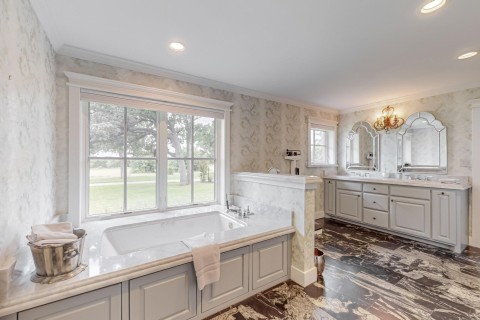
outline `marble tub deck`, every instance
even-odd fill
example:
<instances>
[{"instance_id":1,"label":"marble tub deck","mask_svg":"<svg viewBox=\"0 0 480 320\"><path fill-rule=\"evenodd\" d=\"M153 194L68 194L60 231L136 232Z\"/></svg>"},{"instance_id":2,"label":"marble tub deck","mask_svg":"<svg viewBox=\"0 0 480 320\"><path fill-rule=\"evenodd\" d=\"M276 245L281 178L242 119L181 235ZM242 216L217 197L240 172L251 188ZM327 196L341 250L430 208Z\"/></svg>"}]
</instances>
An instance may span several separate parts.
<instances>
[{"instance_id":1,"label":"marble tub deck","mask_svg":"<svg viewBox=\"0 0 480 320\"><path fill-rule=\"evenodd\" d=\"M325 219L323 235L316 235L316 245L324 251L326 256L326 266L323 277L319 277L317 282L305 288L301 287L290 281L256 295L210 318L215 320L232 319L426 319L480 319L480 249L468 248L460 255L413 241L356 226Z\"/></svg>"}]
</instances>

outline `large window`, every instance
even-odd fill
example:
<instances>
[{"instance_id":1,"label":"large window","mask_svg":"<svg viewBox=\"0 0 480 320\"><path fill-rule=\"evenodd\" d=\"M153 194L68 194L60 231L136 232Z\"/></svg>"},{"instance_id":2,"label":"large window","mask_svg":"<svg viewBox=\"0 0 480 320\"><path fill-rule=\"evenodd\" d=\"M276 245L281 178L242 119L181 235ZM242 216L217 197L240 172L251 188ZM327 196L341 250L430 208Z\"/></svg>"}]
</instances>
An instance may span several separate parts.
<instances>
[{"instance_id":1,"label":"large window","mask_svg":"<svg viewBox=\"0 0 480 320\"><path fill-rule=\"evenodd\" d=\"M308 166L336 166L336 146L337 142L336 139L337 123L332 121L328 121L310 118L308 128Z\"/></svg>"},{"instance_id":2,"label":"large window","mask_svg":"<svg viewBox=\"0 0 480 320\"><path fill-rule=\"evenodd\" d=\"M223 101L150 87L69 72L64 72L68 78L69 105L68 208L69 219L77 225L86 220L110 218L127 214L165 211L173 208L222 203L225 194L229 194L229 127L231 102Z\"/></svg>"},{"instance_id":3,"label":"large window","mask_svg":"<svg viewBox=\"0 0 480 320\"><path fill-rule=\"evenodd\" d=\"M88 180L87 205L89 216L104 214L123 213L214 202L216 198L215 186L216 150L216 118L161 111L156 111L91 101L86 101L88 108L88 165L87 176ZM161 202L166 198L166 204Z\"/></svg>"}]
</instances>

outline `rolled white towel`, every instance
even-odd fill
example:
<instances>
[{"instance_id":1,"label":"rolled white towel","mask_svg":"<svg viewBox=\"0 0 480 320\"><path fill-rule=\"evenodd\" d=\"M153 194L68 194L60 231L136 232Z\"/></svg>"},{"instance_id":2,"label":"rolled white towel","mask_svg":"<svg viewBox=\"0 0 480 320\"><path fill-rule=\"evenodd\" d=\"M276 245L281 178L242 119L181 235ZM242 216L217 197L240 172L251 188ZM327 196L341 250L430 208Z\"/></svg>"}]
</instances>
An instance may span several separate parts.
<instances>
[{"instance_id":1,"label":"rolled white towel","mask_svg":"<svg viewBox=\"0 0 480 320\"><path fill-rule=\"evenodd\" d=\"M44 224L36 225L32 226L32 233L36 233L35 234L39 233L52 232L56 232L73 233L73 226L71 222L59 222L61 223L48 224Z\"/></svg>"},{"instance_id":2,"label":"rolled white towel","mask_svg":"<svg viewBox=\"0 0 480 320\"><path fill-rule=\"evenodd\" d=\"M63 245L63 244L71 242L75 240L69 239L48 239L44 240L40 240L33 243L38 246L57 245Z\"/></svg>"},{"instance_id":3,"label":"rolled white towel","mask_svg":"<svg viewBox=\"0 0 480 320\"><path fill-rule=\"evenodd\" d=\"M48 224L36 225L32 226L32 230L31 234L26 237L32 243L39 245L47 245L62 244L76 240L78 238L73 232L73 225L69 222L60 222L62 223Z\"/></svg>"},{"instance_id":4,"label":"rolled white towel","mask_svg":"<svg viewBox=\"0 0 480 320\"><path fill-rule=\"evenodd\" d=\"M32 242L36 242L44 240L69 239L70 241L75 240L79 238L74 234L73 233L57 232L42 232L40 233L32 233L30 236L29 240Z\"/></svg>"}]
</instances>

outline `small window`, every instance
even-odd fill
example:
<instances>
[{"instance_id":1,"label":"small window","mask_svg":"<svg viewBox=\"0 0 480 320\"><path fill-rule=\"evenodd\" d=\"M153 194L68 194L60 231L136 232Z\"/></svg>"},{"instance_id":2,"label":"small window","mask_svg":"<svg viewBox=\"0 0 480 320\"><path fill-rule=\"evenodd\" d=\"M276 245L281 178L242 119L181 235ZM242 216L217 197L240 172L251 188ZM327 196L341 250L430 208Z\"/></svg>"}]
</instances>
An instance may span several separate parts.
<instances>
[{"instance_id":1,"label":"small window","mask_svg":"<svg viewBox=\"0 0 480 320\"><path fill-rule=\"evenodd\" d=\"M308 166L336 166L336 146L337 142L336 140L337 122L314 119L309 119L308 131Z\"/></svg>"}]
</instances>

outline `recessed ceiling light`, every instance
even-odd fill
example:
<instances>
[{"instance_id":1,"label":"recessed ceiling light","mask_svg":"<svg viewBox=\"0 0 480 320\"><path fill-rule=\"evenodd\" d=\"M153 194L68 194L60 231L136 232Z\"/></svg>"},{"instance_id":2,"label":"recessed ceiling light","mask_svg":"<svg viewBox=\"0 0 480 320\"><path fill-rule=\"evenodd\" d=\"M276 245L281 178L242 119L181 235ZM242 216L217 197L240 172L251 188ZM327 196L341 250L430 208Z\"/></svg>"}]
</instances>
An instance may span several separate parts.
<instances>
[{"instance_id":1,"label":"recessed ceiling light","mask_svg":"<svg viewBox=\"0 0 480 320\"><path fill-rule=\"evenodd\" d=\"M421 10L421 13L430 13L439 9L446 4L446 0L433 0L423 6Z\"/></svg>"},{"instance_id":2,"label":"recessed ceiling light","mask_svg":"<svg viewBox=\"0 0 480 320\"><path fill-rule=\"evenodd\" d=\"M183 51L185 50L185 46L182 43L178 42L172 42L169 44L169 48L174 51L179 52Z\"/></svg>"},{"instance_id":3,"label":"recessed ceiling light","mask_svg":"<svg viewBox=\"0 0 480 320\"><path fill-rule=\"evenodd\" d=\"M478 51L471 51L473 52L468 52L463 54L459 56L458 57L457 59L461 60L470 58L477 55L478 53Z\"/></svg>"}]
</instances>

